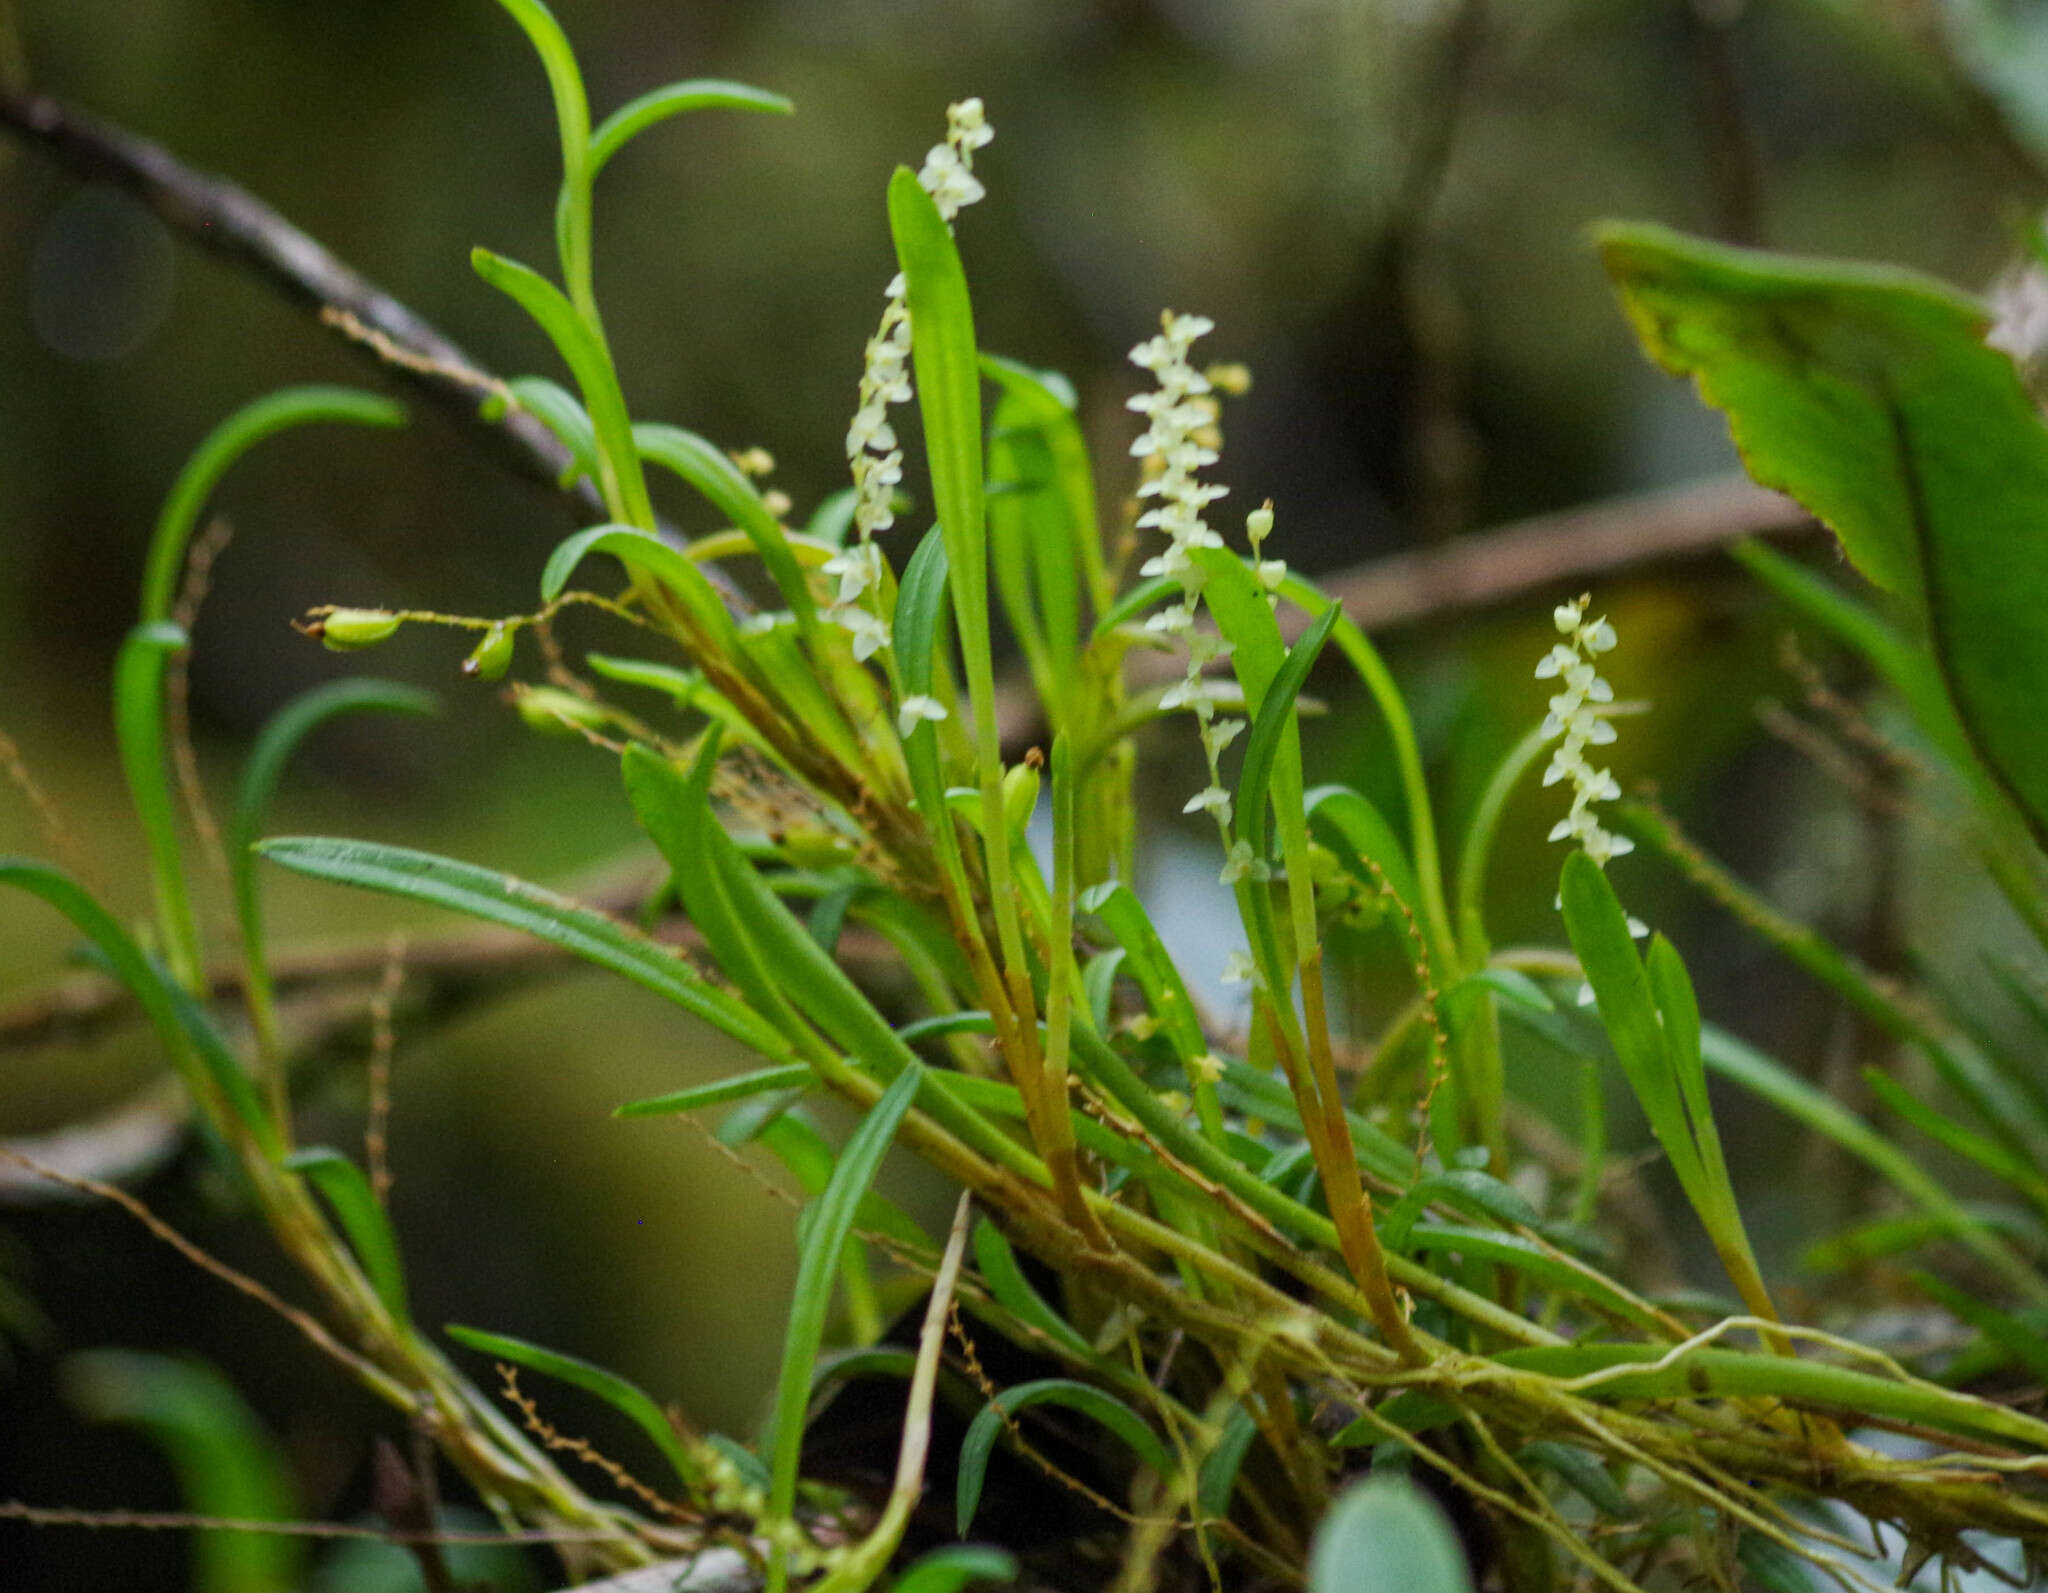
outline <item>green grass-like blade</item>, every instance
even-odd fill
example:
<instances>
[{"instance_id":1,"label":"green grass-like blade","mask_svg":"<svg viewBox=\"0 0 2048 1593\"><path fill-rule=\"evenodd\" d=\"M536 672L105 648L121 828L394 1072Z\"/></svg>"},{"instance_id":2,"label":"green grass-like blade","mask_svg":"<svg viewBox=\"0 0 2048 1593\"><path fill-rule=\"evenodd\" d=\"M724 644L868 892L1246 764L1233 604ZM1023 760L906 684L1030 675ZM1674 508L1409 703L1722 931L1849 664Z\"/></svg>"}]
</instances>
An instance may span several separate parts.
<instances>
[{"instance_id":1,"label":"green grass-like blade","mask_svg":"<svg viewBox=\"0 0 2048 1593\"><path fill-rule=\"evenodd\" d=\"M585 475L595 486L601 478L595 428L581 402L558 383L535 375L511 379L506 385L520 408L540 419L570 453L572 462L564 472L560 484L566 488Z\"/></svg>"},{"instance_id":2,"label":"green grass-like blade","mask_svg":"<svg viewBox=\"0 0 2048 1593\"><path fill-rule=\"evenodd\" d=\"M1247 742L1236 795L1235 820L1238 837L1250 843L1254 857L1265 857L1269 821L1268 801L1284 740L1299 738L1294 703L1342 612L1333 605L1319 616L1291 649L1263 693Z\"/></svg>"},{"instance_id":3,"label":"green grass-like blade","mask_svg":"<svg viewBox=\"0 0 2048 1593\"><path fill-rule=\"evenodd\" d=\"M196 1000L160 972L131 938L101 905L64 873L32 860L0 858L0 886L11 885L36 895L65 915L96 947L120 982L132 993L178 1065L195 1098L203 1100L214 1092L265 1152L274 1156L282 1149L279 1133L267 1114L254 1085Z\"/></svg>"},{"instance_id":4,"label":"green grass-like blade","mask_svg":"<svg viewBox=\"0 0 2048 1593\"><path fill-rule=\"evenodd\" d=\"M450 1323L444 1330L450 1338L469 1349L576 1386L604 1401L645 1433L668 1462L687 1492L696 1496L702 1489L702 1472L661 1409L651 1397L624 1377L589 1362L515 1337Z\"/></svg>"},{"instance_id":5,"label":"green grass-like blade","mask_svg":"<svg viewBox=\"0 0 2048 1593\"><path fill-rule=\"evenodd\" d=\"M114 702L117 743L129 793L147 844L158 928L172 976L189 991L200 988L203 958L182 864L177 809L167 760L165 682L172 659L190 646L185 630L168 620L140 623L128 633L117 656L114 678Z\"/></svg>"},{"instance_id":6,"label":"green grass-like blade","mask_svg":"<svg viewBox=\"0 0 2048 1593\"><path fill-rule=\"evenodd\" d=\"M987 1545L946 1545L920 1556L891 1586L890 1593L956 1593L976 1582L1008 1584L1015 1580L1019 1569L1015 1558L1006 1552Z\"/></svg>"},{"instance_id":7,"label":"green grass-like blade","mask_svg":"<svg viewBox=\"0 0 2048 1593\"><path fill-rule=\"evenodd\" d=\"M1052 1403L1090 1419L1122 1440L1145 1466L1164 1479L1170 1479L1176 1468L1166 1447L1137 1413L1112 1395L1086 1384L1066 1379L1042 1379L1005 1388L976 1416L968 1431L959 1455L956 1500L956 1530L964 1537L978 1511L987 1465L995 1444L1005 1429L1005 1420L1034 1405Z\"/></svg>"},{"instance_id":8,"label":"green grass-like blade","mask_svg":"<svg viewBox=\"0 0 2048 1593\"><path fill-rule=\"evenodd\" d=\"M1885 1106L1933 1140L2016 1189L2039 1208L2048 1210L2048 1185L2039 1168L1971 1130L1935 1108L1922 1102L1878 1067L1867 1066L1861 1070L1865 1082L1876 1098Z\"/></svg>"},{"instance_id":9,"label":"green grass-like blade","mask_svg":"<svg viewBox=\"0 0 2048 1593\"><path fill-rule=\"evenodd\" d=\"M598 488L616 519L641 527L652 527L654 516L632 431L629 413L608 352L599 335L557 287L526 266L482 248L472 250L472 265L480 277L519 304L552 342L577 383L594 429L598 451ZM538 0L499 0L504 4L530 5Z\"/></svg>"},{"instance_id":10,"label":"green grass-like blade","mask_svg":"<svg viewBox=\"0 0 2048 1593\"><path fill-rule=\"evenodd\" d=\"M1099 1360L1090 1343L1049 1304L1026 1277L1007 1238L986 1218L978 1220L972 1237L976 1263L992 1295L1012 1316L1036 1329L1084 1365Z\"/></svg>"},{"instance_id":11,"label":"green grass-like blade","mask_svg":"<svg viewBox=\"0 0 2048 1593\"><path fill-rule=\"evenodd\" d=\"M672 83L638 96L605 118L590 138L586 169L591 182L626 143L647 129L669 118L703 109L723 109L785 115L794 113L794 104L784 96L733 81L708 79L693 79Z\"/></svg>"},{"instance_id":12,"label":"green grass-like blade","mask_svg":"<svg viewBox=\"0 0 2048 1593\"><path fill-rule=\"evenodd\" d=\"M290 1462L238 1391L212 1365L196 1360L116 1350L98 1350L70 1356L61 1373L69 1400L91 1419L135 1425L163 1451L175 1474L183 1507L194 1515L231 1520L290 1522L299 1516ZM192 1593L272 1593L301 1585L305 1540L288 1536L198 1527L194 1534L194 1561L187 1585Z\"/></svg>"},{"instance_id":13,"label":"green grass-like blade","mask_svg":"<svg viewBox=\"0 0 2048 1593\"><path fill-rule=\"evenodd\" d=\"M779 1067L754 1071L687 1089L625 1103L614 1109L613 1117L634 1118L675 1115L750 1098L767 1092L809 1086L815 1079L812 1071L806 1064L792 1064Z\"/></svg>"},{"instance_id":14,"label":"green grass-like blade","mask_svg":"<svg viewBox=\"0 0 2048 1593\"><path fill-rule=\"evenodd\" d=\"M708 983L681 958L601 914L516 877L412 849L338 838L294 837L266 841L256 848L261 856L295 872L434 905L526 933L644 986L696 1017L774 1060L790 1058L789 1042L750 1009Z\"/></svg>"},{"instance_id":15,"label":"green grass-like blade","mask_svg":"<svg viewBox=\"0 0 2048 1593\"><path fill-rule=\"evenodd\" d=\"M1127 956L1123 968L1135 980L1154 1018L1161 1024L1184 1061L1204 1056L1209 1049L1198 1014L1178 968L1136 893L1122 881L1107 881L1082 893L1078 905L1106 927Z\"/></svg>"},{"instance_id":16,"label":"green grass-like blade","mask_svg":"<svg viewBox=\"0 0 2048 1593\"><path fill-rule=\"evenodd\" d=\"M1675 1325L1642 1301L1589 1266L1553 1252L1522 1235L1449 1224L1417 1224L1404 1237L1404 1248L1428 1254L1456 1253L1509 1268L1557 1293L1580 1300L1658 1338L1667 1339L1675 1335Z\"/></svg>"},{"instance_id":17,"label":"green grass-like blade","mask_svg":"<svg viewBox=\"0 0 2048 1593\"><path fill-rule=\"evenodd\" d=\"M304 1175L327 1200L380 1300L398 1323L410 1323L410 1312L399 1248L385 1212L377 1203L367 1177L354 1162L334 1148L318 1146L299 1150L284 1160L286 1168Z\"/></svg>"},{"instance_id":18,"label":"green grass-like blade","mask_svg":"<svg viewBox=\"0 0 2048 1593\"><path fill-rule=\"evenodd\" d=\"M358 390L331 386L305 386L281 390L251 402L220 423L200 445L178 476L160 511L146 558L139 617L143 624L170 619L187 547L217 483L240 457L264 439L295 426L318 423L338 423L393 428L406 424L405 408L390 400Z\"/></svg>"},{"instance_id":19,"label":"green grass-like blade","mask_svg":"<svg viewBox=\"0 0 2048 1593\"><path fill-rule=\"evenodd\" d=\"M295 698L266 722L244 767L230 820L226 849L248 981L248 996L258 1031L267 1049L275 1049L276 1034L261 901L254 848L284 768L306 737L332 718L350 711L373 711L427 715L437 710L434 694L417 687L374 679L345 679L313 688Z\"/></svg>"},{"instance_id":20,"label":"green grass-like blade","mask_svg":"<svg viewBox=\"0 0 2048 1593\"><path fill-rule=\"evenodd\" d=\"M913 1059L875 1104L843 1146L827 1187L810 1210L804 1223L791 1313L786 1330L775 1407L767 1526L772 1540L776 1526L790 1519L794 1502L805 1415L832 1294L832 1281L861 1203L905 1113L909 1110L922 1079L923 1067ZM778 1544L771 1554L768 1588L775 1591L787 1585L787 1550Z\"/></svg>"},{"instance_id":21,"label":"green grass-like blade","mask_svg":"<svg viewBox=\"0 0 2048 1593\"><path fill-rule=\"evenodd\" d=\"M1393 893L1418 915L1422 909L1420 889L1406 850L1391 826L1367 797L1348 786L1324 785L1305 793L1305 806L1313 835L1336 855L1341 865L1368 891L1377 891L1377 882L1366 860L1377 863Z\"/></svg>"},{"instance_id":22,"label":"green grass-like blade","mask_svg":"<svg viewBox=\"0 0 2048 1593\"><path fill-rule=\"evenodd\" d=\"M1916 1287L1981 1334L1984 1340L2037 1381L2048 1381L2048 1343L2037 1330L2007 1313L1923 1271L1910 1274Z\"/></svg>"}]
</instances>

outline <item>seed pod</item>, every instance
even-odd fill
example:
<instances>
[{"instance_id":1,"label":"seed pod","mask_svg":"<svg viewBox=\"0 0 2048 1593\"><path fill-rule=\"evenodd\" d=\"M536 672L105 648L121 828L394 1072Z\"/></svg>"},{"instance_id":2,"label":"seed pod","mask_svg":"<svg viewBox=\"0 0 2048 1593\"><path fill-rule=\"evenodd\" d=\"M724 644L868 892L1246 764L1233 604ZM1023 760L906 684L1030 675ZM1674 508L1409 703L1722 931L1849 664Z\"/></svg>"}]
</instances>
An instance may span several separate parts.
<instances>
[{"instance_id":1,"label":"seed pod","mask_svg":"<svg viewBox=\"0 0 2048 1593\"><path fill-rule=\"evenodd\" d=\"M461 664L460 669L464 676L487 682L497 681L504 676L513 658L515 629L501 622L492 625L485 633L482 639Z\"/></svg>"},{"instance_id":2,"label":"seed pod","mask_svg":"<svg viewBox=\"0 0 2048 1593\"><path fill-rule=\"evenodd\" d=\"M610 721L610 713L604 706L559 688L522 686L515 688L514 705L527 727L538 732L557 735L599 730Z\"/></svg>"},{"instance_id":3,"label":"seed pod","mask_svg":"<svg viewBox=\"0 0 2048 1593\"><path fill-rule=\"evenodd\" d=\"M331 611L310 628L310 634L316 635L328 649L340 652L362 650L382 642L394 634L402 622L398 615L383 610L339 608Z\"/></svg>"}]
</instances>

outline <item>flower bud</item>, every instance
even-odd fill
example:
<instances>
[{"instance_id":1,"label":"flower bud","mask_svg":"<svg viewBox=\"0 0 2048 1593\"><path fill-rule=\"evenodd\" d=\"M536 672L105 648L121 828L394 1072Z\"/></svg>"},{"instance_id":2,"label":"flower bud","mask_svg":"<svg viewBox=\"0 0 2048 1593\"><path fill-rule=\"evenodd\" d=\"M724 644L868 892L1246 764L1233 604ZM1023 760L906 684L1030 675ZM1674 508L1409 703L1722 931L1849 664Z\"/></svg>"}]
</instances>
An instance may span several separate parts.
<instances>
[{"instance_id":1,"label":"flower bud","mask_svg":"<svg viewBox=\"0 0 2048 1593\"><path fill-rule=\"evenodd\" d=\"M1040 792L1040 776L1036 769L1026 763L1010 767L1003 778L1003 797L1004 817L1007 828L1014 836L1024 831L1036 807Z\"/></svg>"},{"instance_id":2,"label":"flower bud","mask_svg":"<svg viewBox=\"0 0 2048 1593\"><path fill-rule=\"evenodd\" d=\"M460 671L464 676L487 682L493 682L503 677L513 659L515 629L501 622L492 625L485 633L482 639L461 664Z\"/></svg>"}]
</instances>

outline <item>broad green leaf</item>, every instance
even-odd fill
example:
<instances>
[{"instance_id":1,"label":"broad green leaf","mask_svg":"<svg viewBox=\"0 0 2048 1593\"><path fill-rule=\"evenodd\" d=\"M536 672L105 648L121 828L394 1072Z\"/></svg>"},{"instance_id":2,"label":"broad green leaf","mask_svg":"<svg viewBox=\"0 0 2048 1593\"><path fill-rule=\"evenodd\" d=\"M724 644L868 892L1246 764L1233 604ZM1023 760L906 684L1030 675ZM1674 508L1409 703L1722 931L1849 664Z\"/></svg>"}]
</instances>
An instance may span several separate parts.
<instances>
[{"instance_id":1,"label":"broad green leaf","mask_svg":"<svg viewBox=\"0 0 2048 1593\"><path fill-rule=\"evenodd\" d=\"M1315 1533L1309 1561L1308 1593L1472 1593L1469 1566L1450 1522L1440 1507L1411 1482L1375 1477L1352 1486L1334 1502Z\"/></svg>"},{"instance_id":2,"label":"broad green leaf","mask_svg":"<svg viewBox=\"0 0 2048 1593\"><path fill-rule=\"evenodd\" d=\"M217 1092L227 1108L267 1153L276 1156L283 1143L250 1078L196 1000L167 978L103 907L63 872L30 860L0 857L0 886L14 886L37 896L65 915L91 941L118 979L134 996L172 1056L195 1099L205 1099L208 1091Z\"/></svg>"},{"instance_id":3,"label":"broad green leaf","mask_svg":"<svg viewBox=\"0 0 2048 1593\"><path fill-rule=\"evenodd\" d=\"M510 1336L449 1323L445 1329L448 1336L467 1348L579 1387L606 1402L640 1428L658 1448L688 1492L698 1494L702 1483L701 1471L672 1424L653 1399L630 1381L593 1363Z\"/></svg>"},{"instance_id":4,"label":"broad green leaf","mask_svg":"<svg viewBox=\"0 0 2048 1593\"><path fill-rule=\"evenodd\" d=\"M340 1152L327 1146L314 1146L297 1151L285 1159L285 1167L306 1176L328 1202L380 1300L396 1321L408 1323L410 1312L399 1249L386 1213L378 1203L368 1179L356 1164Z\"/></svg>"},{"instance_id":5,"label":"broad green leaf","mask_svg":"<svg viewBox=\"0 0 2048 1593\"><path fill-rule=\"evenodd\" d=\"M246 1401L215 1367L196 1360L116 1350L99 1350L72 1355L62 1364L61 1375L69 1400L90 1419L128 1424L143 1430L171 1463L184 1509L196 1515L233 1520L289 1522L299 1517L290 1461ZM186 1586L194 1593L274 1593L300 1585L304 1540L292 1536L201 1528L194 1531L194 1560Z\"/></svg>"},{"instance_id":6,"label":"broad green leaf","mask_svg":"<svg viewBox=\"0 0 2048 1593\"><path fill-rule=\"evenodd\" d=\"M963 1442L959 1458L956 1500L956 1530L964 1537L977 1513L989 1458L1009 1419L1036 1404L1052 1403L1085 1416L1117 1436L1144 1465L1164 1480L1172 1477L1175 1468L1169 1451L1140 1416L1116 1397L1087 1384L1065 1379L1042 1379L1005 1388L978 1413Z\"/></svg>"},{"instance_id":7,"label":"broad green leaf","mask_svg":"<svg viewBox=\"0 0 2048 1593\"><path fill-rule=\"evenodd\" d=\"M1669 370L1694 377L1705 400L1723 410L1752 477L1794 496L1834 531L1857 568L1924 617L1956 708L1979 755L2026 813L2038 836L2048 835L2048 719L2035 707L2048 686L2048 536L2048 434L2009 357L1982 341L1991 321L1985 307L1932 280L1897 270L1773 257L1705 243L1652 227L1610 227L1602 233L1602 252L1644 347Z\"/></svg>"},{"instance_id":8,"label":"broad green leaf","mask_svg":"<svg viewBox=\"0 0 2048 1593\"><path fill-rule=\"evenodd\" d=\"M666 119L697 110L713 108L790 115L796 107L786 97L736 82L707 79L695 79L672 83L640 95L608 116L591 136L587 170L592 181L620 148L641 132Z\"/></svg>"},{"instance_id":9,"label":"broad green leaf","mask_svg":"<svg viewBox=\"0 0 2048 1593\"><path fill-rule=\"evenodd\" d=\"M410 849L352 840L297 836L260 843L258 853L281 866L315 877L432 904L526 933L634 981L773 1060L791 1057L790 1043L757 1014L706 981L680 957L601 914L516 877Z\"/></svg>"},{"instance_id":10,"label":"broad green leaf","mask_svg":"<svg viewBox=\"0 0 2048 1593\"><path fill-rule=\"evenodd\" d=\"M793 1509L804 1417L833 1291L831 1284L861 1203L905 1113L909 1110L922 1078L923 1066L913 1060L901 1071L845 1143L827 1186L811 1208L802 1234L792 1308L786 1331L775 1405L768 1526L787 1521ZM774 1555L781 1562L787 1552L778 1547Z\"/></svg>"},{"instance_id":11,"label":"broad green leaf","mask_svg":"<svg viewBox=\"0 0 2048 1593\"><path fill-rule=\"evenodd\" d=\"M759 1070L687 1089L626 1103L614 1109L613 1117L632 1118L682 1114L711 1106L750 1098L770 1091L810 1086L815 1076L806 1064L794 1064Z\"/></svg>"},{"instance_id":12,"label":"broad green leaf","mask_svg":"<svg viewBox=\"0 0 2048 1593\"><path fill-rule=\"evenodd\" d=\"M403 427L407 418L404 408L393 401L358 390L329 386L308 386L283 389L253 401L217 425L183 467L161 509L150 541L141 593L140 622L170 620L189 542L216 486L229 468L259 441L294 426L317 423L340 423L387 428Z\"/></svg>"}]
</instances>

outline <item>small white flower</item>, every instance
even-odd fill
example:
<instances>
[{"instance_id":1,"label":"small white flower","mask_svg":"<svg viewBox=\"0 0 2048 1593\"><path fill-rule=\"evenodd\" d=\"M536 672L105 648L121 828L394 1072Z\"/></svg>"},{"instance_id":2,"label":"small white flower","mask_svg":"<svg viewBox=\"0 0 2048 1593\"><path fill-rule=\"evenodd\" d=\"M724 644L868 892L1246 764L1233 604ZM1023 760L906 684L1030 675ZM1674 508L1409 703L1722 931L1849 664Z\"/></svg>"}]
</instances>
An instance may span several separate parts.
<instances>
[{"instance_id":1,"label":"small white flower","mask_svg":"<svg viewBox=\"0 0 2048 1593\"><path fill-rule=\"evenodd\" d=\"M852 635L852 650L856 660L864 662L882 648L890 645L891 633L889 624L867 609L855 606L834 610L831 617Z\"/></svg>"},{"instance_id":2,"label":"small white flower","mask_svg":"<svg viewBox=\"0 0 2048 1593\"><path fill-rule=\"evenodd\" d=\"M942 721L949 717L948 708L934 697L922 694L915 694L905 698L899 706L897 720L899 736L907 738L920 723Z\"/></svg>"},{"instance_id":3,"label":"small white flower","mask_svg":"<svg viewBox=\"0 0 2048 1593\"><path fill-rule=\"evenodd\" d=\"M1188 1064L1189 1069L1204 1081L1213 1084L1221 1080L1226 1071L1225 1062L1213 1053L1205 1053L1204 1055L1191 1059Z\"/></svg>"},{"instance_id":4,"label":"small white flower","mask_svg":"<svg viewBox=\"0 0 2048 1593\"><path fill-rule=\"evenodd\" d=\"M1212 754L1220 755L1247 726L1247 721L1239 717L1225 717L1212 720L1204 729L1205 742Z\"/></svg>"},{"instance_id":5,"label":"small white flower","mask_svg":"<svg viewBox=\"0 0 2048 1593\"><path fill-rule=\"evenodd\" d=\"M1220 978L1222 983L1229 985L1249 984L1255 976L1256 969L1248 953L1243 950L1233 950L1226 956Z\"/></svg>"},{"instance_id":6,"label":"small white flower","mask_svg":"<svg viewBox=\"0 0 2048 1593\"><path fill-rule=\"evenodd\" d=\"M1232 807L1230 794L1220 786L1212 784L1188 800L1183 809L1183 813L1208 812L1217 815L1220 822L1228 823Z\"/></svg>"}]
</instances>

